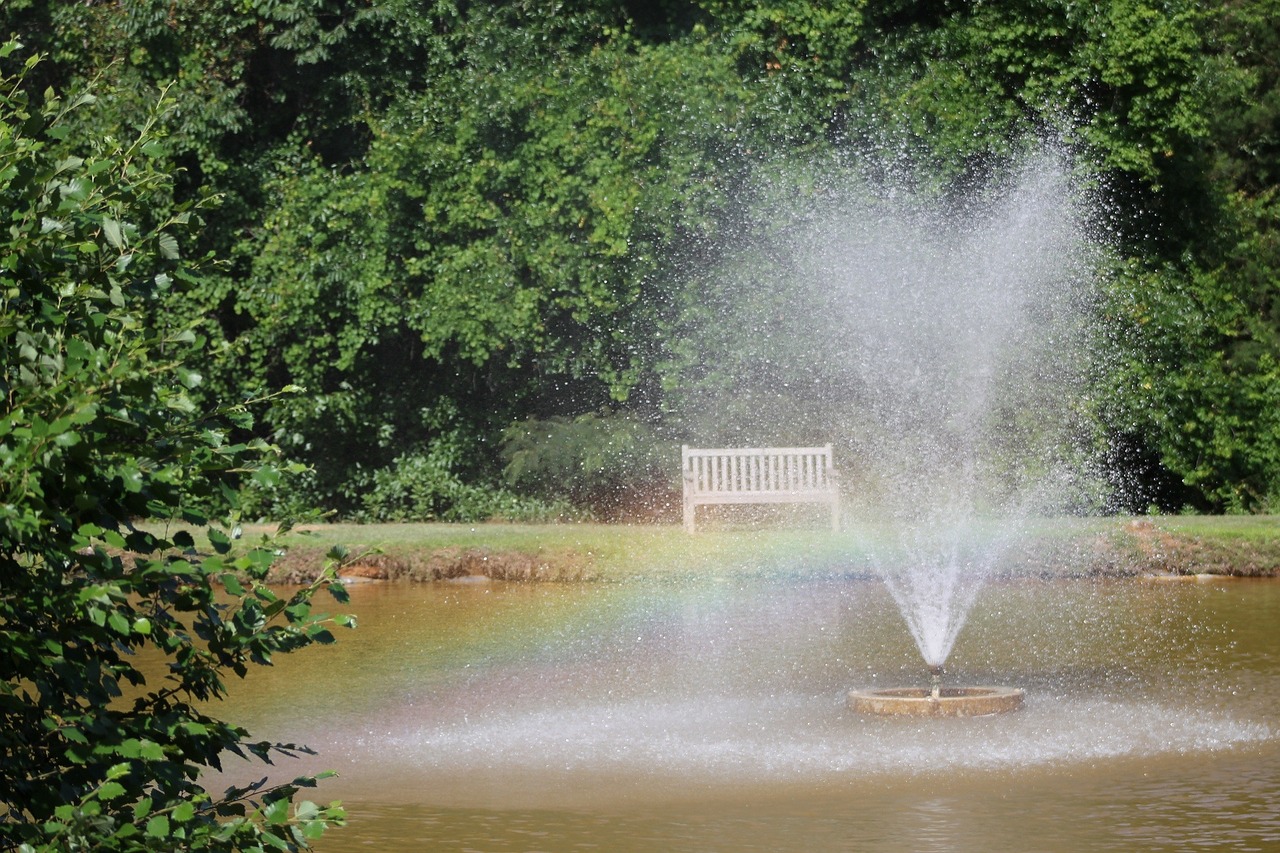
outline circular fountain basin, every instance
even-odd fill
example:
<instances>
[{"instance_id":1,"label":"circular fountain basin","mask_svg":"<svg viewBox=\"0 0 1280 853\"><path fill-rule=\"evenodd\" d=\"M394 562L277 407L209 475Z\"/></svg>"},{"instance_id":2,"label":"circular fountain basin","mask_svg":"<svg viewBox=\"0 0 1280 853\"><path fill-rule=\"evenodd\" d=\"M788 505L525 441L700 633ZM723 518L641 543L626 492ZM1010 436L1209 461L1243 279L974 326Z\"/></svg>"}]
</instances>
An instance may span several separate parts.
<instances>
[{"instance_id":1,"label":"circular fountain basin","mask_svg":"<svg viewBox=\"0 0 1280 853\"><path fill-rule=\"evenodd\" d=\"M987 716L1016 710L1023 705L1024 691L1019 688L992 686L959 686L942 688L936 698L928 687L909 687L856 690L849 692L848 703L851 709L861 714L887 716L962 717Z\"/></svg>"}]
</instances>

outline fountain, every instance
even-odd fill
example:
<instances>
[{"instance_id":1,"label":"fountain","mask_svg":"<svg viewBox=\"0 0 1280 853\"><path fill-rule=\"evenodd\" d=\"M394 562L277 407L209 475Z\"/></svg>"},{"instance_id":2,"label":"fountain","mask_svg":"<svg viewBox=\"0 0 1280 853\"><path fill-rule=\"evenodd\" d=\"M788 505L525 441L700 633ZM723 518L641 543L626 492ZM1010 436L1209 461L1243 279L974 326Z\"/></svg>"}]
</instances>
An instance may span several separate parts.
<instances>
[{"instance_id":1,"label":"fountain","mask_svg":"<svg viewBox=\"0 0 1280 853\"><path fill-rule=\"evenodd\" d=\"M942 687L943 666L938 665L929 666L931 685L927 688L915 687L850 690L848 701L851 709L862 714L898 716L963 717L991 715L1019 709L1022 705L1024 692L1021 688L999 687Z\"/></svg>"},{"instance_id":2,"label":"fountain","mask_svg":"<svg viewBox=\"0 0 1280 853\"><path fill-rule=\"evenodd\" d=\"M755 353L722 355L743 360L743 375L773 374L798 387L824 389L825 397L797 417L793 400L786 401L783 427L759 403L742 417L766 432L809 427L809 436L845 435L841 467L854 481L851 514L879 532L870 559L898 605L926 666L940 673L982 586L1006 556L1024 550L1026 520L1080 499L1082 465L1074 458L1087 353L1087 313L1097 252L1089 238L1066 161L1050 153L1037 153L977 189L927 198L915 188L927 182L912 174L859 183L856 169L837 169L805 198L787 197L766 215L774 233L786 234L752 259L750 269L733 268L722 305L732 327L775 329ZM850 705L865 713L984 714L1017 708L1023 698L1017 690L947 685L945 689L856 690ZM780 282L794 304L814 307L794 319L764 316L778 305L758 295Z\"/></svg>"},{"instance_id":3,"label":"fountain","mask_svg":"<svg viewBox=\"0 0 1280 853\"><path fill-rule=\"evenodd\" d=\"M859 384L883 426L863 441L882 483L883 511L898 532L897 547L879 549L872 558L903 615L931 676L931 687L860 689L849 693L849 706L860 713L920 716L982 716L1020 709L1025 693L1016 687L941 686L943 668L978 594L1005 552L1019 547L1024 519L1061 501L1063 484L1076 480L1067 451L1073 444L1071 407L1079 395L1091 253L1063 162L1042 154L956 212L915 214L924 231L903 233L915 245L897 261L898 303L854 321ZM856 302L865 302L867 280L864 272L843 281ZM900 307L904 293L912 296L905 311Z\"/></svg>"},{"instance_id":4,"label":"fountain","mask_svg":"<svg viewBox=\"0 0 1280 853\"><path fill-rule=\"evenodd\" d=\"M998 687L951 687L943 688L936 685L931 688L912 687L854 690L849 693L849 705L857 713L878 715L925 717L963 717L986 716L1016 710L1022 706L1024 692L1021 688Z\"/></svg>"},{"instance_id":5,"label":"fountain","mask_svg":"<svg viewBox=\"0 0 1280 853\"><path fill-rule=\"evenodd\" d=\"M992 572L997 558L1013 536L982 537L975 541L972 534L976 521L967 525L939 526L926 532L916 529L900 534L908 544L891 561L877 554L876 566L905 620L929 671L929 687L897 687L853 689L848 696L849 707L862 714L905 716L984 716L1016 710L1022 706L1024 690L1003 686L942 685L944 665L983 584Z\"/></svg>"}]
</instances>

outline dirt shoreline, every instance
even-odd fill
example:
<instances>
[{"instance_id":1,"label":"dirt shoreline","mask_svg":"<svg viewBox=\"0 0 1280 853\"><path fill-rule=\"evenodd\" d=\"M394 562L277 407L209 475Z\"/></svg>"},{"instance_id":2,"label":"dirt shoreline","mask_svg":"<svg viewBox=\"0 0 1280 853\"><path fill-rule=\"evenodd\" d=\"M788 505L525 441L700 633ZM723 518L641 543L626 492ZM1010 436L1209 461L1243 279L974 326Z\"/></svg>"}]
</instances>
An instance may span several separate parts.
<instances>
[{"instance_id":1,"label":"dirt shoreline","mask_svg":"<svg viewBox=\"0 0 1280 853\"><path fill-rule=\"evenodd\" d=\"M446 581L474 577L503 581L542 582L565 582L594 580L590 557L571 551L531 554L522 551L481 548L444 547L419 551L356 553L344 560L339 569L339 577L351 582L408 580L418 582ZM271 582L293 584L310 582L322 572L327 560L327 551L324 547L292 546L274 563L268 578Z\"/></svg>"},{"instance_id":2,"label":"dirt shoreline","mask_svg":"<svg viewBox=\"0 0 1280 853\"><path fill-rule=\"evenodd\" d=\"M1116 532L1049 544L998 566L998 574L1009 577L1146 577L1169 578L1215 576L1238 577L1275 577L1280 575L1280 538L1261 541L1242 538L1189 536L1166 530L1140 518ZM403 548L385 552L354 553L339 567L339 576L350 582L377 581L441 582L474 579L527 582L581 582L601 580L591 554L568 548L532 553L516 549L450 546L417 550ZM268 579L283 584L310 582L324 569L327 551L324 547L293 545L276 562ZM645 577L648 573L639 567L633 572L608 572L608 577ZM828 569L849 575L864 573L860 568Z\"/></svg>"}]
</instances>

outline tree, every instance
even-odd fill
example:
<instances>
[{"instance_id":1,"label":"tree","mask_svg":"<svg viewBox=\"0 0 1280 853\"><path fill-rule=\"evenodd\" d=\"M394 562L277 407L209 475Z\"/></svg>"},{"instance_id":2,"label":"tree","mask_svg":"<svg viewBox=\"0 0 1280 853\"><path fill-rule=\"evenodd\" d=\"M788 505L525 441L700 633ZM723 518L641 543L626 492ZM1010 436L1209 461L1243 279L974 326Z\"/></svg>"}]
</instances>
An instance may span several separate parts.
<instances>
[{"instance_id":1,"label":"tree","mask_svg":"<svg viewBox=\"0 0 1280 853\"><path fill-rule=\"evenodd\" d=\"M497 474L496 438L516 417L584 413L610 405L653 406L660 345L656 329L689 254L711 227L731 188L740 147L749 147L749 105L731 60L710 41L651 44L599 23L575 23L555 14L516 28L497 11L489 19L477 10L457 68L444 66L428 91L406 97L371 123L373 141L364 163L339 169L306 155L280 167L260 234L252 276L235 298L246 327L236 342L244 377L302 384L310 393L275 408L270 417L282 447L315 465L318 501L350 511L346 488L358 497L378 470L401 470L405 452L449 462L472 481ZM600 41L583 43L579 28L591 25Z\"/></svg>"},{"instance_id":2,"label":"tree","mask_svg":"<svg viewBox=\"0 0 1280 853\"><path fill-rule=\"evenodd\" d=\"M230 754L267 759L299 747L251 741L244 729L211 716L207 703L227 695L226 679L282 653L333 639L327 620L311 613L312 597L322 587L344 596L331 575L284 599L263 583L275 551L272 542L235 548L236 478L274 479L271 448L261 442L235 443L227 436L252 424L248 401L201 412L190 396L202 377L185 362L202 343L184 327L152 328L142 321L161 294L197 277L199 266L181 256L196 234L200 205L168 205L170 182L158 112L152 111L136 135L84 139L71 133L76 112L95 109L95 95L27 97L21 78L38 64L34 58L0 79L0 204L8 226L0 237L0 707L0 850L173 850L304 849L329 824L342 821L342 809L291 800L312 778L208 792L198 775ZM0 67L11 67L21 46L12 41L0 49ZM143 667L134 654L142 649L164 663ZM209 553L200 553L193 529L203 528Z\"/></svg>"},{"instance_id":3,"label":"tree","mask_svg":"<svg viewBox=\"0 0 1280 853\"><path fill-rule=\"evenodd\" d=\"M308 389L271 408L252 429L313 470L283 493L345 513L357 513L371 488L457 494L498 481L500 435L514 422L614 411L681 428L672 411L702 388L666 367L705 318L708 274L750 258L756 188L780 167L842 160L889 173L909 162L916 182L960 205L1029 145L1048 140L1071 151L1098 194L1096 232L1117 250L1121 302L1136 282L1170 305L1188 280L1206 293L1190 319L1159 311L1154 325L1117 335L1128 352L1178 339L1206 340L1231 363L1222 376L1262 387L1275 355L1276 115L1275 0L1210 7L1189 2L1020 0L994 4L745 0L456 3L452 0L233 0L78 3L13 0L0 4L0 22L52 56L28 78L28 92L105 76L122 90L111 108L82 115L76 135L120 134L170 80L176 108L168 145L183 170L174 186L174 202L211 188L225 199L197 239L226 263L156 304L161 315L192 322L207 339L196 399L236 398L294 382ZM1203 397L1211 412L1246 402L1244 444L1267 445L1270 427L1253 417L1255 392L1222 396L1193 360L1172 362L1159 374L1111 377L1102 384L1133 391L1131 399L1102 407L1112 434L1173 484L1169 500L1216 508L1241 475L1253 483L1240 494L1264 495L1268 453L1206 476L1171 420L1144 417L1146 381L1174 402ZM1210 290L1246 301L1249 317L1213 316ZM1144 312L1110 305L1110 319L1128 324ZM711 378L731 379L736 360L711 364ZM397 483L398 472L413 470L419 483ZM449 514L451 498L426 502Z\"/></svg>"}]
</instances>

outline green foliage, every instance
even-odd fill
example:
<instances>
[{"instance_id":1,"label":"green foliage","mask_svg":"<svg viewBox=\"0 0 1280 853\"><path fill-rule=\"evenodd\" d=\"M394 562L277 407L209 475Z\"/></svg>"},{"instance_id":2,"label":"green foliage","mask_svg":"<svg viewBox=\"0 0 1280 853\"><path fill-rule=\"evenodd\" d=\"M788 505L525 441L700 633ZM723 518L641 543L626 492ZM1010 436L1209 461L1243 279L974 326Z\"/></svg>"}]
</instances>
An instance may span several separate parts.
<instances>
[{"instance_id":1,"label":"green foliage","mask_svg":"<svg viewBox=\"0 0 1280 853\"><path fill-rule=\"evenodd\" d=\"M1225 251L1223 261L1211 269L1192 262L1152 272L1132 264L1113 291L1113 310L1126 338L1124 352L1128 355L1113 376L1120 383L1113 393L1113 424L1148 436L1164 467L1177 474L1198 508L1220 511L1274 511L1280 504L1280 295L1274 271L1280 268L1280 211L1271 195L1259 200L1236 199L1233 223L1222 237L1234 234L1238 242ZM1181 508L1163 495L1158 502L1167 509Z\"/></svg>"},{"instance_id":2,"label":"green foliage","mask_svg":"<svg viewBox=\"0 0 1280 853\"><path fill-rule=\"evenodd\" d=\"M450 475L483 481L494 472L475 444L548 398L595 404L628 399L652 384L657 318L669 302L671 270L688 250L687 235L710 228L727 192L720 165L745 134L744 104L731 63L702 45L648 45L616 32L607 44L558 58L546 44L487 20L478 22L461 68L444 68L436 84L372 123L373 143L361 170L345 174L306 156L282 163L269 187L273 206L255 235L252 280L231 297L245 325L232 350L239 376L302 385L309 393L277 406L270 416L276 439L287 452L315 466L317 500L344 513L446 516L453 510L388 497L408 458L439 458L435 446L460 431L472 436L470 452L450 459ZM516 56L526 56L529 65L506 69Z\"/></svg>"},{"instance_id":3,"label":"green foliage","mask_svg":"<svg viewBox=\"0 0 1280 853\"><path fill-rule=\"evenodd\" d=\"M1204 112L1207 93L1203 83L1202 11L1194 3L1178 2L1155 6L1141 0L1085 5L1043 0L959 7L938 20L886 32L878 52L885 58L854 71L854 85L867 94L850 122L855 134L875 139L883 133L880 127L907 128L911 137L935 156L941 169L957 171L992 154L1001 154L1022 137L1065 138L1095 163L1158 187L1173 158L1187 158L1209 129Z\"/></svg>"},{"instance_id":4,"label":"green foliage","mask_svg":"<svg viewBox=\"0 0 1280 853\"><path fill-rule=\"evenodd\" d=\"M742 2L738 0L704 0L698 4L709 13L711 21L725 33L743 80L773 93L774 119L778 136L793 144L804 140L834 112L847 106L850 97L848 78L861 53L867 34L864 22L865 0L851 3L823 4L800 0L771 0L767 2Z\"/></svg>"},{"instance_id":5,"label":"green foliage","mask_svg":"<svg viewBox=\"0 0 1280 853\"><path fill-rule=\"evenodd\" d=\"M312 778L208 793L199 776L231 754L262 759L301 748L250 740L247 731L211 716L209 702L226 694L225 678L309 644L334 641L324 618L311 615L311 596L322 587L343 595L330 576L283 598L262 582L275 554L271 541L236 548L234 477L273 478L273 450L260 441L238 442L231 435L254 427L247 403L204 412L192 396L203 377L188 362L201 343L185 328L145 323L162 293L193 277L197 268L182 256L194 238L199 209L169 204L170 168L152 110L137 135L83 138L71 130L88 126L75 113L95 106L95 96L27 98L18 78L0 76L0 207L7 219L0 245L0 620L0 848L27 850L306 850L326 825L343 821L342 809L291 800ZM198 554L191 529L205 527L213 554ZM13 42L0 49L0 59L14 59L18 47ZM142 522L172 524L162 534Z\"/></svg>"},{"instance_id":6,"label":"green foliage","mask_svg":"<svg viewBox=\"0 0 1280 853\"><path fill-rule=\"evenodd\" d=\"M700 0L695 4L517 0L496 4L425 0L212 0L208 2L54 3L13 0L0 6L0 29L19 33L51 57L26 79L28 92L103 78L115 87L111 102L65 117L70 137L126 137L163 88L176 108L166 121L171 156L184 167L172 187L154 187L149 220L158 224L210 191L224 200L184 253L212 251L226 262L139 312L202 334L195 401L237 400L292 383L301 388L230 439L269 438L311 472L287 476L288 489L259 490L257 506L314 504L346 514L361 513L377 479L391 506L400 467L419 483L447 456L449 477L467 485L497 481L495 445L510 422L619 406L651 420L750 363L750 340L688 344L711 324L717 293L708 276L737 257L765 262L768 247L753 245L755 187L780 164L905 157L937 191L965 194L1029 144L1047 140L1073 153L1098 190L1098 232L1142 271L1136 274L1155 302L1174 304L1189 277L1206 296L1190 317L1157 314L1158 339L1206 339L1226 364L1271 347L1274 208L1280 113L1274 0L1213 6L1177 1L823 4L812 0ZM1173 453L1160 420L1129 416L1148 400L1128 378L1109 380L1139 396L1103 410L1116 416L1103 427L1130 440L1206 505L1234 505L1214 483L1266 467L1266 455L1202 478L1198 453ZM1249 305L1248 330L1219 336L1211 292L1232 293ZM1172 369L1143 379L1175 403L1213 390ZM771 400L734 398L742 408L807 406L804 378ZM1200 375L1247 385L1268 371L1235 367ZM729 356L686 372L671 366L711 349ZM1215 404L1253 413L1244 390ZM830 428L818 415L801 410L802 432ZM716 428L733 435L735 414L727 410Z\"/></svg>"},{"instance_id":7,"label":"green foliage","mask_svg":"<svg viewBox=\"0 0 1280 853\"><path fill-rule=\"evenodd\" d=\"M522 498L505 490L465 484L434 449L423 453L408 453L398 458L389 466L373 473L368 489L360 495L361 509L354 516L357 520L371 522L429 521L474 522L496 519L524 522L536 522L573 519L581 515L567 504Z\"/></svg>"},{"instance_id":8,"label":"green foliage","mask_svg":"<svg viewBox=\"0 0 1280 853\"><path fill-rule=\"evenodd\" d=\"M505 431L502 453L506 463L504 474L510 486L553 500L558 499L589 508L598 518L615 518L625 512L668 499L678 462L673 458L671 445L653 426L628 415L608 413L589 413L573 418L530 419L513 424Z\"/></svg>"},{"instance_id":9,"label":"green foliage","mask_svg":"<svg viewBox=\"0 0 1280 853\"><path fill-rule=\"evenodd\" d=\"M1230 4L1213 22L1210 41L1212 62L1208 78L1212 99L1210 116L1218 176L1230 187L1255 195L1273 191L1280 179L1280 33L1274 24L1280 15L1280 3L1275 0L1254 0L1248 3Z\"/></svg>"},{"instance_id":10,"label":"green foliage","mask_svg":"<svg viewBox=\"0 0 1280 853\"><path fill-rule=\"evenodd\" d=\"M613 399L626 400L644 366L628 349L649 326L646 288L665 267L665 251L688 217L717 202L716 157L730 148L742 119L742 95L726 62L691 45L649 47L617 36L605 46L581 51L555 65L518 67L500 75L495 68L469 66L457 81L398 111L380 132L370 159L376 173L397 176L390 200L399 218L390 230L407 241L395 247L413 303L408 318L424 343L427 359L442 359L455 352L461 360L512 367L535 358L543 372L577 378L599 374Z\"/></svg>"}]
</instances>

